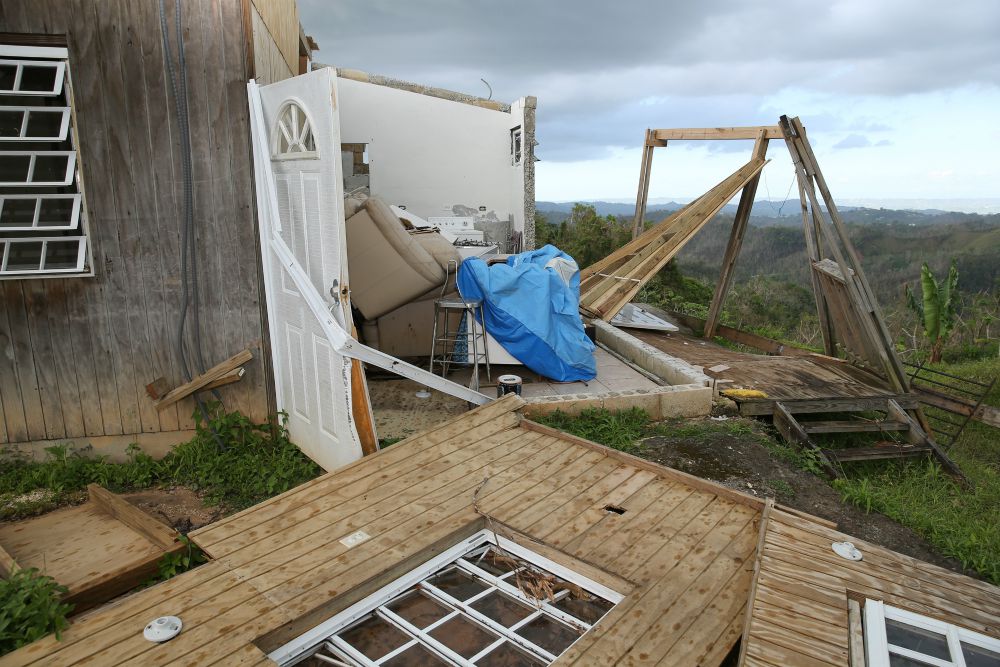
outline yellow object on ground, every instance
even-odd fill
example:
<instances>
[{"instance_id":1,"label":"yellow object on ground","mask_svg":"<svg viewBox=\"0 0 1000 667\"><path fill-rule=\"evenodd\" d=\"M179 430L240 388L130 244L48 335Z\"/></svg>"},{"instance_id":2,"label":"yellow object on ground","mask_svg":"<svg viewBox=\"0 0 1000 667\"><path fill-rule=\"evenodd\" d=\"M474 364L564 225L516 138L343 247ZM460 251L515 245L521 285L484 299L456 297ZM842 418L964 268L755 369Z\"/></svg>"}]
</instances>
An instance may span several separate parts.
<instances>
[{"instance_id":1,"label":"yellow object on ground","mask_svg":"<svg viewBox=\"0 0 1000 667\"><path fill-rule=\"evenodd\" d=\"M769 397L765 392L751 389L728 389L720 392L721 394L730 398L739 399L766 398Z\"/></svg>"}]
</instances>

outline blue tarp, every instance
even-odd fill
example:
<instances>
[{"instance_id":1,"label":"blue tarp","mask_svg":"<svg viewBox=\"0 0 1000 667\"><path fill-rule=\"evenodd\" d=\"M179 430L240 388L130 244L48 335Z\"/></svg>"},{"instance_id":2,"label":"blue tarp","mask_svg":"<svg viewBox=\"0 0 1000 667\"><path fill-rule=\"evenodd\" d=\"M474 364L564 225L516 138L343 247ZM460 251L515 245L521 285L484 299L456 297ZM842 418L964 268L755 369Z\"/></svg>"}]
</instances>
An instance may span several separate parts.
<instances>
[{"instance_id":1,"label":"blue tarp","mask_svg":"<svg viewBox=\"0 0 1000 667\"><path fill-rule=\"evenodd\" d=\"M465 299L482 299L487 331L512 355L533 371L557 381L591 380L596 376L595 346L585 334L579 311L580 273L571 257L553 246L547 245L539 249L511 256L506 263L489 266L480 258L468 258L460 265L457 281L459 291ZM563 275L556 269L563 268Z\"/></svg>"}]
</instances>

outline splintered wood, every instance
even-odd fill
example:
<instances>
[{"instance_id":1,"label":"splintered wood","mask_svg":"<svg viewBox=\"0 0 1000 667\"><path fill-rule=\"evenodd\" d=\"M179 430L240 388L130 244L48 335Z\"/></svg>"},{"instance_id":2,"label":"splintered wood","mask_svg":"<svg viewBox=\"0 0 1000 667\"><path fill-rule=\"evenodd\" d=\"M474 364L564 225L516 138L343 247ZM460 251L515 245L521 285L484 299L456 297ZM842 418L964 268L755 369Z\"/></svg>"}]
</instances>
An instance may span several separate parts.
<instances>
[{"instance_id":1,"label":"splintered wood","mask_svg":"<svg viewBox=\"0 0 1000 667\"><path fill-rule=\"evenodd\" d=\"M766 163L764 159L753 159L703 196L671 215L612 254L581 272L581 288L580 307L587 315L609 321L619 312L660 269L749 182L759 173Z\"/></svg>"}]
</instances>

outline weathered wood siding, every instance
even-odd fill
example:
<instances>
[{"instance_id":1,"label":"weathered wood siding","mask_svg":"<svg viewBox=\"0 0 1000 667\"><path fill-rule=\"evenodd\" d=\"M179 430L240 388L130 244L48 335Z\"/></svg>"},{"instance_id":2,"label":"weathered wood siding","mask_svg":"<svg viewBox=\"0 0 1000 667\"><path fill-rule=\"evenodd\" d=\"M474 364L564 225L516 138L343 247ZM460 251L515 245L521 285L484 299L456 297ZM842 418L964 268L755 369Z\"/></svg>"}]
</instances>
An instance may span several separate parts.
<instances>
[{"instance_id":1,"label":"weathered wood siding","mask_svg":"<svg viewBox=\"0 0 1000 667\"><path fill-rule=\"evenodd\" d=\"M275 47L280 54L290 72L297 74L299 70L299 47L300 29L297 0L251 0L255 11ZM255 36L259 34L256 25L254 25ZM274 72L274 68L268 71Z\"/></svg>"},{"instance_id":2,"label":"weathered wood siding","mask_svg":"<svg viewBox=\"0 0 1000 667\"><path fill-rule=\"evenodd\" d=\"M108 436L184 431L193 427L191 398L158 413L145 392L145 385L160 376L177 385L183 378L174 343L181 302L180 237L183 206L179 134L162 47L158 3L121 0L5 0L0 7L0 31L66 35L78 128L81 166L96 273L94 278L13 280L0 283L0 443ZM206 364L211 365L250 345L256 354L241 382L220 389L226 406L262 420L268 413L269 365L262 352L262 297L245 84L249 71L246 29L248 6L239 0L186 0L183 11L193 158L194 206L202 307L200 327ZM167 11L172 30L174 0L168 0Z\"/></svg>"},{"instance_id":3,"label":"weathered wood siding","mask_svg":"<svg viewBox=\"0 0 1000 667\"><path fill-rule=\"evenodd\" d=\"M253 38L254 76L258 84L263 85L276 82L294 76L293 72L260 14L255 6L250 7Z\"/></svg>"},{"instance_id":4,"label":"weathered wood siding","mask_svg":"<svg viewBox=\"0 0 1000 667\"><path fill-rule=\"evenodd\" d=\"M787 665L834 666L848 667L850 636L848 613L848 594L865 597L1000 638L1000 589L990 585L848 536L780 511L772 511L768 522L748 627L745 666L776 667ZM831 543L849 539L863 554L863 561L855 562L842 559L831 550Z\"/></svg>"}]
</instances>

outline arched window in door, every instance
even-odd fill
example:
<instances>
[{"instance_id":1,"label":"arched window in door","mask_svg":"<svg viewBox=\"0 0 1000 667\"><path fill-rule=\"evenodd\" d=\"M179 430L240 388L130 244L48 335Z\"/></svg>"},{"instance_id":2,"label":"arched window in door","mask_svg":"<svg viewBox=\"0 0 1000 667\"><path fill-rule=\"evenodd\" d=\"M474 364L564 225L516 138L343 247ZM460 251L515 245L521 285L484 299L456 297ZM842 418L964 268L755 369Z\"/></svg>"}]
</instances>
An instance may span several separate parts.
<instances>
[{"instance_id":1,"label":"arched window in door","mask_svg":"<svg viewBox=\"0 0 1000 667\"><path fill-rule=\"evenodd\" d=\"M278 160L301 159L318 159L318 152L310 118L307 112L300 104L293 100L288 100L281 107L277 115L276 125L273 132L272 159Z\"/></svg>"}]
</instances>

